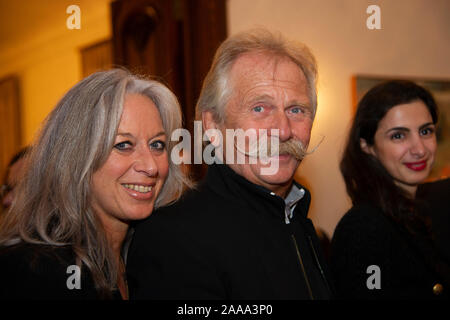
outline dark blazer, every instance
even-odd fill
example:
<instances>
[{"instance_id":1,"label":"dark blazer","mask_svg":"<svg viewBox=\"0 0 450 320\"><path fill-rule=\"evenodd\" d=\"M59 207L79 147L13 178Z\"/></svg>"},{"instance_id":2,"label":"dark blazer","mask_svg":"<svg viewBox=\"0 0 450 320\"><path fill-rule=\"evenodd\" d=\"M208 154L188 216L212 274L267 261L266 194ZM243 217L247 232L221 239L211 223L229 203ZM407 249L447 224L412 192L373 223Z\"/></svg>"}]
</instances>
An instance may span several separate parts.
<instances>
[{"instance_id":1,"label":"dark blazer","mask_svg":"<svg viewBox=\"0 0 450 320\"><path fill-rule=\"evenodd\" d=\"M310 199L309 193L298 203L290 224L285 223L284 212L285 204L283 199L271 193L266 189L249 182L225 165L212 165L203 184L196 190L190 191L183 199L171 206L157 210L147 219L137 225L128 255L127 268L130 299L326 299L330 297L326 275L327 271L314 228L307 216Z\"/></svg>"},{"instance_id":2,"label":"dark blazer","mask_svg":"<svg viewBox=\"0 0 450 320\"><path fill-rule=\"evenodd\" d=\"M330 261L337 298L364 299L374 299L378 298L389 299L434 299L449 298L450 287L446 277L436 271L434 263L430 258L435 254L429 241L420 236L412 237L401 227L385 216L380 209L367 204L360 204L349 210L337 225L332 240ZM374 284L375 271L367 268L373 265L379 267L380 283L382 287L370 289L366 282ZM444 272L448 273L448 268Z\"/></svg>"},{"instance_id":3,"label":"dark blazer","mask_svg":"<svg viewBox=\"0 0 450 320\"><path fill-rule=\"evenodd\" d=\"M440 180L434 182L426 183L419 186L417 192L417 197L425 201L432 220L432 230L436 246L446 261L450 264L450 178L446 179Z\"/></svg>"},{"instance_id":4,"label":"dark blazer","mask_svg":"<svg viewBox=\"0 0 450 320\"><path fill-rule=\"evenodd\" d=\"M14 246L0 248L0 300L11 299L61 300L98 299L99 297L90 273L86 267L80 269L80 288L78 289L71 286L75 282L68 278L75 275L75 271L67 268L75 263L75 257L73 251L67 247L56 247L43 245L27 244L22 243ZM117 292L115 298L119 297ZM67 285L68 279L70 287Z\"/></svg>"}]
</instances>

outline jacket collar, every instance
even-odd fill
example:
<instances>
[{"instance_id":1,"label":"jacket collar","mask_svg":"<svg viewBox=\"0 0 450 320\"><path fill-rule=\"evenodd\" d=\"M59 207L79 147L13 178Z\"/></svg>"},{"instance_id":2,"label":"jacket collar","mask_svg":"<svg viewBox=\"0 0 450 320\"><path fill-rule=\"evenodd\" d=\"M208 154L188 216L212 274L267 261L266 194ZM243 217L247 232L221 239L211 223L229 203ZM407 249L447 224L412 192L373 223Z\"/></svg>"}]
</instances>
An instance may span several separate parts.
<instances>
[{"instance_id":1,"label":"jacket collar","mask_svg":"<svg viewBox=\"0 0 450 320\"><path fill-rule=\"evenodd\" d=\"M284 216L284 210L287 204L284 199L275 194L263 186L257 185L249 181L242 176L238 174L228 166L224 164L213 164L209 166L205 181L206 185L215 192L223 197L235 202L261 201L265 203L269 203L283 209L280 213ZM295 188L292 188L286 199L287 201L294 200L295 204L291 202L291 207L296 207L293 211L294 215L299 215L306 218L310 203L310 194L308 190L300 184L293 180Z\"/></svg>"}]
</instances>

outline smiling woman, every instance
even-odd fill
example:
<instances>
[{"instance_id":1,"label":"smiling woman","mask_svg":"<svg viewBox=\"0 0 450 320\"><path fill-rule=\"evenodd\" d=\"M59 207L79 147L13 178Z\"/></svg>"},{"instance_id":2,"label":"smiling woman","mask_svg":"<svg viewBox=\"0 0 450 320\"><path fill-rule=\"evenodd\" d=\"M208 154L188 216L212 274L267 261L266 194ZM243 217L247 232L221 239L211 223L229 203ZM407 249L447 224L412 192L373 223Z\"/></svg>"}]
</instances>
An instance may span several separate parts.
<instances>
[{"instance_id":1,"label":"smiling woman","mask_svg":"<svg viewBox=\"0 0 450 320\"><path fill-rule=\"evenodd\" d=\"M339 223L333 236L331 252L331 264L339 298L437 298L448 297L448 292L442 290L443 286L450 286L450 266L438 252L431 226L432 204L415 196L418 186L426 180L430 173L435 158L436 148L436 138L435 134L438 117L437 106L431 94L423 88L410 81L390 81L373 87L359 102L358 107L341 163L341 169L349 195L354 205ZM377 270L378 274L368 275L369 270ZM379 279L375 287L371 282L375 277Z\"/></svg>"},{"instance_id":2,"label":"smiling woman","mask_svg":"<svg viewBox=\"0 0 450 320\"><path fill-rule=\"evenodd\" d=\"M437 146L435 132L435 125L431 115L427 107L421 100L395 106L387 112L383 119L379 122L377 131L376 131L373 144L369 145L365 139L361 137L361 147L363 151L375 157L379 161L392 177L396 185L403 189L412 196L414 196L418 185L423 182L429 176L434 160Z\"/></svg>"},{"instance_id":3,"label":"smiling woman","mask_svg":"<svg viewBox=\"0 0 450 320\"><path fill-rule=\"evenodd\" d=\"M148 217L155 208L175 201L190 183L178 167L169 161L168 156L174 145L167 138L168 133L181 126L181 113L176 97L163 85L158 82L137 77L123 70L112 70L93 74L74 86L61 100L48 117L27 161L24 178L17 188L17 195L12 206L0 223L0 297L8 299L21 298L53 299L114 298L127 299L128 295L121 250L129 226L132 221ZM70 270L79 270L73 276Z\"/></svg>"},{"instance_id":4,"label":"smiling woman","mask_svg":"<svg viewBox=\"0 0 450 320\"><path fill-rule=\"evenodd\" d=\"M122 220L138 220L146 217L152 212L156 197L160 192L168 173L169 166L166 145L166 135L156 106L148 97L138 94L127 94L125 98L122 115L113 149L105 163L92 175L92 204L98 216L105 220L107 216L112 216L120 225ZM149 123L154 124L149 127Z\"/></svg>"}]
</instances>

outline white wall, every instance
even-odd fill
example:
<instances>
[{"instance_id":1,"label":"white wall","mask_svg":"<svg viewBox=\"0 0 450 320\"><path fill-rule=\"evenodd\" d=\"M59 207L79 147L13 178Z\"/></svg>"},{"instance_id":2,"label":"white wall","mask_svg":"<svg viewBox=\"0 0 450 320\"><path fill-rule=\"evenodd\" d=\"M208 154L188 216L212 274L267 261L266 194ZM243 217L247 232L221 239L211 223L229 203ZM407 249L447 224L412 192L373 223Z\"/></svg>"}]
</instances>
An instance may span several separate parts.
<instances>
[{"instance_id":1,"label":"white wall","mask_svg":"<svg viewBox=\"0 0 450 320\"><path fill-rule=\"evenodd\" d=\"M253 27L261 26L280 31L286 36L306 43L312 50L318 60L319 68L319 102L318 111L313 130L313 145L320 135L324 135L325 139L318 149L302 163L297 173L297 178L309 188L313 197L310 215L314 223L331 236L338 221L350 206L338 165L352 115L351 77L356 74L390 76L444 78L450 79L450 0L293 0L228 0L228 30L230 35ZM366 20L369 16L365 9L372 4L380 5L381 11L381 30L369 30L366 26Z\"/></svg>"}]
</instances>

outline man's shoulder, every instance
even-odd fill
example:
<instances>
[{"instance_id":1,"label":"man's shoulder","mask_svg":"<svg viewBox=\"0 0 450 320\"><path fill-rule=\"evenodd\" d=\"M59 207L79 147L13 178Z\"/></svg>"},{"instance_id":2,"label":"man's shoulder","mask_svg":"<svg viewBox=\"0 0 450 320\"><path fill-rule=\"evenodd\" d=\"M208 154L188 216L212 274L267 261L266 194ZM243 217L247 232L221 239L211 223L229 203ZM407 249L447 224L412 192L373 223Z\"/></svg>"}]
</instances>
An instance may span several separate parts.
<instances>
[{"instance_id":1,"label":"man's shoulder","mask_svg":"<svg viewBox=\"0 0 450 320\"><path fill-rule=\"evenodd\" d=\"M221 211L221 209L226 208L230 203L206 185L203 185L198 188L189 190L177 201L167 206L159 208L154 212L157 217L163 216L167 219L197 219L202 218L203 215L210 215L211 210L217 211Z\"/></svg>"},{"instance_id":2,"label":"man's shoulder","mask_svg":"<svg viewBox=\"0 0 450 320\"><path fill-rule=\"evenodd\" d=\"M135 227L136 231L145 230L158 230L169 229L173 230L179 228L185 229L189 228L198 229L206 225L210 226L215 221L225 218L232 208L233 203L227 201L206 186L201 188L189 190L177 201L167 206L156 209L150 216L144 220L137 222Z\"/></svg>"}]
</instances>

